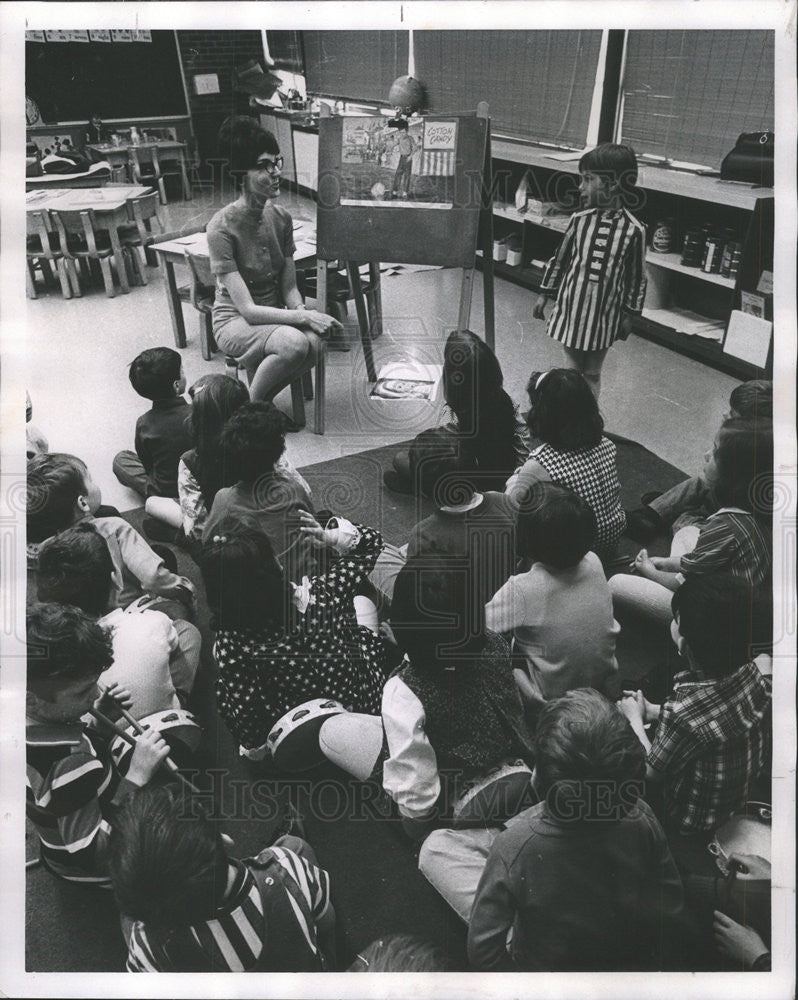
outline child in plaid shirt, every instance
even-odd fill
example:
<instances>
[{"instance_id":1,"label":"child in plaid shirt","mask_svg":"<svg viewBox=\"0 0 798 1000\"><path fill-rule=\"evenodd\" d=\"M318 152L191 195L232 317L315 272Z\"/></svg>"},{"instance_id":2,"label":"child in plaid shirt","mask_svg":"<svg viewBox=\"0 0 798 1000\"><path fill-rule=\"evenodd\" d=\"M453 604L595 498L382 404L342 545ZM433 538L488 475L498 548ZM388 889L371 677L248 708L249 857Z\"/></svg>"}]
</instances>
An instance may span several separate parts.
<instances>
[{"instance_id":1,"label":"child in plaid shirt","mask_svg":"<svg viewBox=\"0 0 798 1000\"><path fill-rule=\"evenodd\" d=\"M683 834L710 832L747 802L750 783L769 766L771 746L771 682L753 660L758 645L760 652L769 633L772 609L770 595L763 591L752 592L743 582L728 576L689 577L674 596L672 634L680 653L691 668L675 676L673 690L662 707L647 702L640 691L625 695L620 704L648 755L647 779L663 781L664 805L668 819ZM643 724L657 720L653 741L649 740Z\"/></svg>"}]
</instances>

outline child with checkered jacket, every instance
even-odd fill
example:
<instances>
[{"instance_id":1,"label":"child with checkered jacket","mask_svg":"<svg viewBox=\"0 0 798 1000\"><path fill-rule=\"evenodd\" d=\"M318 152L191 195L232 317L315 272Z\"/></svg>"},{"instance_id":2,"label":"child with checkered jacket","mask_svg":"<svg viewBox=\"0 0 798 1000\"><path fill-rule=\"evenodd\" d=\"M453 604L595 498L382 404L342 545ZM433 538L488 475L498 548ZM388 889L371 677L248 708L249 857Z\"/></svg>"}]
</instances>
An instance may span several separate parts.
<instances>
[{"instance_id":1,"label":"child with checkered jacket","mask_svg":"<svg viewBox=\"0 0 798 1000\"><path fill-rule=\"evenodd\" d=\"M617 470L615 444L603 435L604 424L596 400L585 378L574 370L552 369L546 372L532 372L527 387L530 403L527 421L532 439L538 442L525 463L508 479L505 490L523 509L536 483L551 481L570 488L591 508L596 520L595 552L602 559L612 556L626 525L625 513L620 504L620 487Z\"/></svg>"}]
</instances>

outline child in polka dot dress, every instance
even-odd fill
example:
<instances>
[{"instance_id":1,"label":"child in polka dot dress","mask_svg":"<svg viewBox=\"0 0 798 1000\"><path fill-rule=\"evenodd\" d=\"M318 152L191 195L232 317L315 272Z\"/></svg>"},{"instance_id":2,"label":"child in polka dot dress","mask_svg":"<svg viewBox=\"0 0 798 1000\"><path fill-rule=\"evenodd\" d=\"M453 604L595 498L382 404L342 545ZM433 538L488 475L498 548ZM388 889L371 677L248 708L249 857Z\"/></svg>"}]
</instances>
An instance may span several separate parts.
<instances>
[{"instance_id":1,"label":"child in polka dot dress","mask_svg":"<svg viewBox=\"0 0 798 1000\"><path fill-rule=\"evenodd\" d=\"M274 723L291 708L314 698L335 698L351 711L378 713L388 666L384 641L374 630L357 622L354 600L358 586L370 572L383 545L381 534L373 528L353 525L338 519L349 531L323 529L308 512L301 512L302 532L318 546L339 553L324 574L304 578L299 586L288 581L266 535L250 522L239 520L222 522L203 548L201 567L217 634L214 650L218 666L217 689L218 709L245 752L261 750Z\"/></svg>"}]
</instances>

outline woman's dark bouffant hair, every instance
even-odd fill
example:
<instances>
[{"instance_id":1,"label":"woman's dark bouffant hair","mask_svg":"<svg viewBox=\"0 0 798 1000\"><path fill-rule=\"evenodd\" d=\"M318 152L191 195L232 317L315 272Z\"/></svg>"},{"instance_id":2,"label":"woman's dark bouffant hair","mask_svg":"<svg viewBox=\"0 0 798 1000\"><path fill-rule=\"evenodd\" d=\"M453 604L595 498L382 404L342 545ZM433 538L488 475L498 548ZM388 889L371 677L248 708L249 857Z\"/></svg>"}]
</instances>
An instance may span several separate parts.
<instances>
[{"instance_id":1,"label":"woman's dark bouffant hair","mask_svg":"<svg viewBox=\"0 0 798 1000\"><path fill-rule=\"evenodd\" d=\"M718 502L724 507L738 507L765 519L772 515L773 489L773 434L771 421L731 417L722 424L715 443L714 454L716 474L713 489Z\"/></svg>"},{"instance_id":2,"label":"woman's dark bouffant hair","mask_svg":"<svg viewBox=\"0 0 798 1000\"><path fill-rule=\"evenodd\" d=\"M245 115L234 115L227 118L220 128L218 135L219 155L228 162L231 175L240 187L247 171L256 167L258 159L263 153L278 155L280 151L276 137L269 131L263 128L255 118Z\"/></svg>"},{"instance_id":3,"label":"woman's dark bouffant hair","mask_svg":"<svg viewBox=\"0 0 798 1000\"><path fill-rule=\"evenodd\" d=\"M510 474L517 465L514 444L516 425L516 409L512 400L503 388L503 375L497 358L485 342L469 330L454 330L447 339L444 351L443 381L445 402L456 417L458 430L475 456L480 471Z\"/></svg>"},{"instance_id":4,"label":"woman's dark bouffant hair","mask_svg":"<svg viewBox=\"0 0 798 1000\"><path fill-rule=\"evenodd\" d=\"M249 402L249 393L244 383L230 376L221 374L209 374L203 376L194 383L188 391L192 399L191 418L191 430L197 461L197 477L204 500L209 509L218 490L234 482L229 465L227 453L220 445L222 431L226 422L240 407Z\"/></svg>"},{"instance_id":5,"label":"woman's dark bouffant hair","mask_svg":"<svg viewBox=\"0 0 798 1000\"><path fill-rule=\"evenodd\" d=\"M209 606L213 616L212 627L216 629L230 629L275 627L281 630L288 627L292 607L290 586L278 562L269 538L251 518L238 518L222 521L202 546L200 565Z\"/></svg>"},{"instance_id":6,"label":"woman's dark bouffant hair","mask_svg":"<svg viewBox=\"0 0 798 1000\"><path fill-rule=\"evenodd\" d=\"M126 799L115 815L110 837L109 868L116 900L121 912L150 926L167 929L191 924L211 918L224 897L227 881L229 860L221 836L204 813L183 800L173 786L147 786L137 790Z\"/></svg>"},{"instance_id":7,"label":"woman's dark bouffant hair","mask_svg":"<svg viewBox=\"0 0 798 1000\"><path fill-rule=\"evenodd\" d=\"M570 690L559 698L547 702L540 713L535 736L536 790L556 818L570 822L595 819L607 821L620 818L634 807L642 792L645 773L645 751L619 708L602 694L590 687Z\"/></svg>"},{"instance_id":8,"label":"woman's dark bouffant hair","mask_svg":"<svg viewBox=\"0 0 798 1000\"><path fill-rule=\"evenodd\" d=\"M578 371L566 369L552 369L547 372L533 372L527 384L530 406L527 421L531 434L560 451L576 451L596 447L601 441L604 425L596 400L587 382Z\"/></svg>"}]
</instances>

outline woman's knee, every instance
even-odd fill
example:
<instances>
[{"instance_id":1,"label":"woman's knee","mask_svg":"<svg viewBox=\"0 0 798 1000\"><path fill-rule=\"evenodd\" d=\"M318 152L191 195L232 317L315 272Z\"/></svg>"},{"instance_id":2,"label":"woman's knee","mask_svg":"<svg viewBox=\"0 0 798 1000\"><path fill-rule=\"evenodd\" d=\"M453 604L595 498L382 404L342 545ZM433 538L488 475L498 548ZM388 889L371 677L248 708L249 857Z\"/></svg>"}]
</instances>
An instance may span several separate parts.
<instances>
[{"instance_id":1,"label":"woman's knee","mask_svg":"<svg viewBox=\"0 0 798 1000\"><path fill-rule=\"evenodd\" d=\"M293 368L301 366L307 359L311 348L307 336L301 331L287 327L277 329L272 336L274 343L267 346L273 348L273 352L285 363Z\"/></svg>"}]
</instances>

